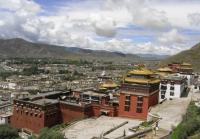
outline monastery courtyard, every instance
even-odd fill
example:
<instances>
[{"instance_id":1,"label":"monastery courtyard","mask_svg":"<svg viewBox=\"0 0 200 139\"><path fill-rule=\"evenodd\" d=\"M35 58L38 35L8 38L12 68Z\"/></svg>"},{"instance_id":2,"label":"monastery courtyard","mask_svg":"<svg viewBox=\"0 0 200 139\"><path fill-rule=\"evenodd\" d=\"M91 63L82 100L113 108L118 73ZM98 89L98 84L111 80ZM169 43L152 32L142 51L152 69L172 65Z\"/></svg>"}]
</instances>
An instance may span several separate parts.
<instances>
[{"instance_id":1,"label":"monastery courtyard","mask_svg":"<svg viewBox=\"0 0 200 139\"><path fill-rule=\"evenodd\" d=\"M105 137L112 139L123 135L125 129L127 135L131 134L133 133L128 130L131 127L139 125L142 121L133 119L124 118L116 117L112 117L102 116L98 118L89 118L78 122L73 125L72 125L64 130L65 136L66 138L73 139L90 139L93 137L99 137L104 133L112 128L117 126L123 123L124 122L128 121L128 124L126 124L120 128L112 132L106 136Z\"/></svg>"}]
</instances>

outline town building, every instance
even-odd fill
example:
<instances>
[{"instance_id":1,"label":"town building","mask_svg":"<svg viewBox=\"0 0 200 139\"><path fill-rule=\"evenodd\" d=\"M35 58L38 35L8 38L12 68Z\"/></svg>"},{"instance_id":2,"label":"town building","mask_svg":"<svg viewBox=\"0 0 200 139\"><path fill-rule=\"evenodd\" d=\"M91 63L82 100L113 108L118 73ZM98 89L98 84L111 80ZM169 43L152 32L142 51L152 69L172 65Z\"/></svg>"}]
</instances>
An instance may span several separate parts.
<instances>
[{"instance_id":1,"label":"town building","mask_svg":"<svg viewBox=\"0 0 200 139\"><path fill-rule=\"evenodd\" d=\"M168 67L165 67L157 69L156 74L160 76L161 79L162 77L173 73L173 70L170 68Z\"/></svg>"},{"instance_id":2,"label":"town building","mask_svg":"<svg viewBox=\"0 0 200 139\"><path fill-rule=\"evenodd\" d=\"M173 73L177 73L180 67L180 63L172 63L168 64L168 66L172 71Z\"/></svg>"},{"instance_id":3,"label":"town building","mask_svg":"<svg viewBox=\"0 0 200 139\"><path fill-rule=\"evenodd\" d=\"M150 107L156 105L158 102L159 90L159 86L160 80L154 77L154 73L151 71L147 69L142 67L138 67L138 68L131 71L127 73L124 78L121 87L119 102L119 116L126 117L141 119L146 119L148 114L148 111Z\"/></svg>"},{"instance_id":4,"label":"town building","mask_svg":"<svg viewBox=\"0 0 200 139\"><path fill-rule=\"evenodd\" d=\"M187 86L186 84L187 79L184 77L179 76L172 74L173 75L169 75L162 78L160 84L159 98L159 102L163 102L162 101L171 99L176 98L180 98L186 90Z\"/></svg>"},{"instance_id":5,"label":"town building","mask_svg":"<svg viewBox=\"0 0 200 139\"><path fill-rule=\"evenodd\" d=\"M64 92L60 91L51 92L42 94L27 98L14 100L13 114L11 118L11 125L16 128L28 129L33 132L38 133L42 128L46 127L50 127L57 124L62 123L66 123L71 122L75 120L94 116L97 117L101 115L114 116L118 116L118 103L114 100L110 99L109 95L98 93L94 91L90 91L76 92L68 91Z\"/></svg>"},{"instance_id":6,"label":"town building","mask_svg":"<svg viewBox=\"0 0 200 139\"><path fill-rule=\"evenodd\" d=\"M178 71L178 75L184 77L188 78L187 79L187 85L189 85L189 87L192 83L193 85L194 78L193 69L191 64L187 63L182 63L179 68Z\"/></svg>"},{"instance_id":7,"label":"town building","mask_svg":"<svg viewBox=\"0 0 200 139\"><path fill-rule=\"evenodd\" d=\"M4 113L0 114L0 125L3 124L10 124L10 118L12 114L10 113Z\"/></svg>"}]
</instances>

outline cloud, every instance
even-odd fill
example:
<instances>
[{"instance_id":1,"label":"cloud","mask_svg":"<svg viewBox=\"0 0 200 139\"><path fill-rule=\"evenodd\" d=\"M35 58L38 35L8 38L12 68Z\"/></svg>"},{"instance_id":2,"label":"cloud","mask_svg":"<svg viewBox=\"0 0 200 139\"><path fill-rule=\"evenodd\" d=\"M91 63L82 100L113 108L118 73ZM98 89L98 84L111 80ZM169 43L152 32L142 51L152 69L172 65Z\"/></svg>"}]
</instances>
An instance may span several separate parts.
<instances>
[{"instance_id":1,"label":"cloud","mask_svg":"<svg viewBox=\"0 0 200 139\"><path fill-rule=\"evenodd\" d=\"M95 31L97 35L108 37L114 37L116 34L116 26L115 28L116 24L115 21L107 19L102 19L100 20L95 22L94 25Z\"/></svg>"},{"instance_id":2,"label":"cloud","mask_svg":"<svg viewBox=\"0 0 200 139\"><path fill-rule=\"evenodd\" d=\"M168 27L170 27L170 22L169 24L168 19L163 11L159 11L153 8L151 8L145 0L107 0L107 1L105 4L106 9L114 10L116 9L123 10L127 10L132 18L132 24L135 24L146 28L153 29L164 29Z\"/></svg>"},{"instance_id":3,"label":"cloud","mask_svg":"<svg viewBox=\"0 0 200 139\"><path fill-rule=\"evenodd\" d=\"M59 45L70 46L93 49L114 51L118 51L126 53L147 53L170 54L178 52L186 48L183 46L185 40L190 41L187 36L182 34L183 27L178 24L174 24L171 19L172 14L168 14L167 10L157 9L157 7L153 7L152 0L114 0L95 1L87 0L76 3L69 1L63 1L63 4L55 5L52 11L43 11L48 9L48 5L45 5L45 9L43 9L44 5L39 5L36 1L30 0L0 0L0 37L7 38L20 37L35 42L42 42ZM145 41L140 38L148 38ZM153 0L156 4L158 1ZM178 16L176 14L176 22ZM197 18L195 14L195 21ZM165 30L171 30L168 32ZM199 24L196 20L197 24Z\"/></svg>"},{"instance_id":4,"label":"cloud","mask_svg":"<svg viewBox=\"0 0 200 139\"><path fill-rule=\"evenodd\" d=\"M9 10L15 12L17 12L18 15L22 15L24 16L32 14L34 14L38 13L41 9L40 5L31 0L9 0L3 1L5 0L0 0L0 8L3 9Z\"/></svg>"},{"instance_id":5,"label":"cloud","mask_svg":"<svg viewBox=\"0 0 200 139\"><path fill-rule=\"evenodd\" d=\"M192 26L200 26L200 13L191 13L193 14L188 14L188 18L189 22Z\"/></svg>"},{"instance_id":6,"label":"cloud","mask_svg":"<svg viewBox=\"0 0 200 139\"><path fill-rule=\"evenodd\" d=\"M180 34L177 29L173 29L168 32L162 34L158 39L158 41L162 44L166 45L175 44L184 43L185 40L186 42L186 37Z\"/></svg>"}]
</instances>

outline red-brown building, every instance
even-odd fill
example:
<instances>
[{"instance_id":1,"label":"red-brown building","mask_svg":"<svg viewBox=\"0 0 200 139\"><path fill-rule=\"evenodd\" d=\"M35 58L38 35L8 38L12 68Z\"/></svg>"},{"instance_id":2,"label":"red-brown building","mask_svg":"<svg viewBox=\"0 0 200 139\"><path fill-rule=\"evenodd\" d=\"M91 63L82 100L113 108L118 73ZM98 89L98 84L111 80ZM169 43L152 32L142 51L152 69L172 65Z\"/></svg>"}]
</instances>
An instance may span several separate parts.
<instances>
[{"instance_id":1,"label":"red-brown building","mask_svg":"<svg viewBox=\"0 0 200 139\"><path fill-rule=\"evenodd\" d=\"M152 76L155 75L151 71L144 68L139 68L129 72L124 78L123 81L121 88L119 103L119 116L126 117L141 119L146 119L148 114L148 111L150 107L157 104L158 102L159 90L159 86L160 80L159 80Z\"/></svg>"},{"instance_id":2,"label":"red-brown building","mask_svg":"<svg viewBox=\"0 0 200 139\"><path fill-rule=\"evenodd\" d=\"M78 96L77 91L75 96L73 92L53 92L47 93L30 98L22 99L18 100L14 100L13 114L11 118L11 125L16 128L22 128L27 129L37 134L42 128L46 127L50 127L60 123L67 123L76 120L94 116L97 117L101 115L114 116L118 116L118 103L114 101L110 100L109 96L105 94L98 93L94 91L87 91L82 93Z\"/></svg>"},{"instance_id":3,"label":"red-brown building","mask_svg":"<svg viewBox=\"0 0 200 139\"><path fill-rule=\"evenodd\" d=\"M173 74L174 73L177 73L178 72L180 67L180 63L170 63L172 64L168 64L168 66L171 70L172 69Z\"/></svg>"}]
</instances>

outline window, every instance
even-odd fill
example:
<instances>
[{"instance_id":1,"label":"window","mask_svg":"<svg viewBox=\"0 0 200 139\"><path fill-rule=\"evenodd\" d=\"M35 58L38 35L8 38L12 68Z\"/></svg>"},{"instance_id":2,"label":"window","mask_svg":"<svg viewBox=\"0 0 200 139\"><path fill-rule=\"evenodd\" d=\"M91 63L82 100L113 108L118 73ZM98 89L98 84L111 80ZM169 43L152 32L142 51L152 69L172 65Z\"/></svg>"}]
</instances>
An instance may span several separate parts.
<instances>
[{"instance_id":1,"label":"window","mask_svg":"<svg viewBox=\"0 0 200 139\"><path fill-rule=\"evenodd\" d=\"M137 108L136 111L138 113L142 113L142 108Z\"/></svg>"},{"instance_id":2,"label":"window","mask_svg":"<svg viewBox=\"0 0 200 139\"><path fill-rule=\"evenodd\" d=\"M142 107L143 103L137 103L137 107Z\"/></svg>"},{"instance_id":3,"label":"window","mask_svg":"<svg viewBox=\"0 0 200 139\"><path fill-rule=\"evenodd\" d=\"M125 96L126 100L130 100L130 96Z\"/></svg>"},{"instance_id":4,"label":"window","mask_svg":"<svg viewBox=\"0 0 200 139\"><path fill-rule=\"evenodd\" d=\"M174 92L171 91L170 94L170 96L174 96Z\"/></svg>"},{"instance_id":5,"label":"window","mask_svg":"<svg viewBox=\"0 0 200 139\"><path fill-rule=\"evenodd\" d=\"M130 101L125 101L125 105L130 105Z\"/></svg>"},{"instance_id":6,"label":"window","mask_svg":"<svg viewBox=\"0 0 200 139\"><path fill-rule=\"evenodd\" d=\"M161 99L165 99L165 95L166 91L161 91Z\"/></svg>"},{"instance_id":7,"label":"window","mask_svg":"<svg viewBox=\"0 0 200 139\"><path fill-rule=\"evenodd\" d=\"M170 90L174 90L174 86L172 86L171 85Z\"/></svg>"},{"instance_id":8,"label":"window","mask_svg":"<svg viewBox=\"0 0 200 139\"><path fill-rule=\"evenodd\" d=\"M143 100L143 96L138 96L137 99L137 105L136 112L138 113L142 113Z\"/></svg>"},{"instance_id":9,"label":"window","mask_svg":"<svg viewBox=\"0 0 200 139\"><path fill-rule=\"evenodd\" d=\"M143 102L143 97L142 96L138 96L137 99L138 102Z\"/></svg>"},{"instance_id":10,"label":"window","mask_svg":"<svg viewBox=\"0 0 200 139\"><path fill-rule=\"evenodd\" d=\"M171 85L174 85L174 82L170 82Z\"/></svg>"},{"instance_id":11,"label":"window","mask_svg":"<svg viewBox=\"0 0 200 139\"><path fill-rule=\"evenodd\" d=\"M161 90L166 90L167 88L167 86L165 85L161 85Z\"/></svg>"},{"instance_id":12,"label":"window","mask_svg":"<svg viewBox=\"0 0 200 139\"><path fill-rule=\"evenodd\" d=\"M125 106L124 109L124 110L128 112L129 110L130 112L130 107L129 106Z\"/></svg>"}]
</instances>

